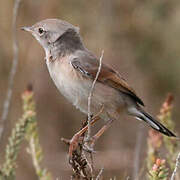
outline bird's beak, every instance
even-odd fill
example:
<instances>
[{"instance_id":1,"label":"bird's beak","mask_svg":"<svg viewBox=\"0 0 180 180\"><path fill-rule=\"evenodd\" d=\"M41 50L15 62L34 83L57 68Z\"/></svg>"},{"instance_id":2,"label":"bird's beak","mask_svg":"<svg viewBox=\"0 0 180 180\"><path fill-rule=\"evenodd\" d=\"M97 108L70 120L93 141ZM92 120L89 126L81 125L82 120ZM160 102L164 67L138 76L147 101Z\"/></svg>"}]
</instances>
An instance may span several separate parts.
<instances>
[{"instance_id":1,"label":"bird's beak","mask_svg":"<svg viewBox=\"0 0 180 180\"><path fill-rule=\"evenodd\" d=\"M32 32L32 27L22 27L21 30L28 31L28 32Z\"/></svg>"}]
</instances>

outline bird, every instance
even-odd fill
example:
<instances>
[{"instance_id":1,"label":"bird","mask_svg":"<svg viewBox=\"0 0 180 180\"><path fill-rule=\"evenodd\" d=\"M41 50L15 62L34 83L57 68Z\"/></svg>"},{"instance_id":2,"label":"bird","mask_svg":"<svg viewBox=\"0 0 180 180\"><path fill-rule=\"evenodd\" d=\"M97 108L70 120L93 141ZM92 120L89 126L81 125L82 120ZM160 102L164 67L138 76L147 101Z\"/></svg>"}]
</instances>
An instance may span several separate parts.
<instances>
[{"instance_id":1,"label":"bird","mask_svg":"<svg viewBox=\"0 0 180 180\"><path fill-rule=\"evenodd\" d=\"M22 29L31 33L44 49L45 53L45 60L49 73L57 88L73 105L83 113L88 114L88 98L93 82L96 77L100 63L99 59L90 51L86 48L80 35L79 28L65 21L58 19L45 19L30 26L22 27ZM120 119L121 115L124 114L131 116L148 124L150 127L163 134L170 137L177 137L174 133L169 130L162 124L143 109L144 103L138 96L134 90L120 74L110 66L102 63L101 69L94 88L91 103L91 115L96 114L103 105L102 113L99 116L107 123L104 129L107 129L114 120ZM72 140L72 144L69 152L71 156L75 144L77 146L77 139L82 134L82 130L81 133L77 133ZM87 130L86 126L83 132Z\"/></svg>"}]
</instances>

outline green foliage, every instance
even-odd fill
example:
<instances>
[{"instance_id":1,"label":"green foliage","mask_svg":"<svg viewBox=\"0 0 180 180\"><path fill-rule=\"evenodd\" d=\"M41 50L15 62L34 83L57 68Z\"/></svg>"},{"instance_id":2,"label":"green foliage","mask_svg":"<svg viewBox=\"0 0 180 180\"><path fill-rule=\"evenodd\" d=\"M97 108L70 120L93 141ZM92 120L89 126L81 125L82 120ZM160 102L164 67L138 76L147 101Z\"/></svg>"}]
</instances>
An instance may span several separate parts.
<instances>
[{"instance_id":1,"label":"green foliage","mask_svg":"<svg viewBox=\"0 0 180 180\"><path fill-rule=\"evenodd\" d=\"M33 91L25 91L22 96L23 102L23 115L16 124L14 130L13 128L7 147L6 145L5 159L5 163L1 166L0 175L0 180L11 180L15 179L16 175L15 176L16 168L16 162L19 151L23 140L27 141L29 145L27 149L28 153L31 155L33 163L38 179L43 180L52 180L51 174L45 169L41 167L41 162L43 158L43 154L41 146L40 147L38 132L36 116L35 107L35 103L33 99ZM175 160L177 153L178 145L175 139L163 137L161 134L151 129L149 132L149 136L147 142L148 142L147 165L148 172L147 179L152 180L167 180L175 166ZM172 107L172 96L168 96L167 100L163 104L158 117L162 123L166 125L169 129L174 130L174 124L171 117ZM163 146L167 149L166 156L166 160L157 158L160 156L159 151Z\"/></svg>"},{"instance_id":2,"label":"green foliage","mask_svg":"<svg viewBox=\"0 0 180 180\"><path fill-rule=\"evenodd\" d=\"M16 124L15 127L12 131L10 138L9 137L9 142L6 147L5 157L5 161L1 169L1 176L2 176L6 179L14 179L15 177L16 162L20 147L24 138L26 133L27 127L35 118L35 113L32 108L33 107L32 94L33 93L27 93L26 91L22 97L24 104L23 103L24 109L24 111L22 116Z\"/></svg>"},{"instance_id":3,"label":"green foliage","mask_svg":"<svg viewBox=\"0 0 180 180\"><path fill-rule=\"evenodd\" d=\"M174 170L175 166L175 162L178 152L178 142L176 138L172 138L164 136L163 136L152 129L149 132L148 142L147 157L147 168L149 173L147 177L148 177L149 180L165 180L169 178L168 174ZM161 123L162 123L168 128L174 131L175 124L174 123L171 116L172 112L172 103L173 99L172 95L168 95L167 99L166 99L161 108L158 117ZM164 160L159 159L160 154L159 152L160 148L162 148L166 149L166 158L167 162L166 164ZM169 169L166 167L170 167Z\"/></svg>"},{"instance_id":4,"label":"green foliage","mask_svg":"<svg viewBox=\"0 0 180 180\"><path fill-rule=\"evenodd\" d=\"M40 165L41 161L42 161L43 157L42 149L39 143L39 140L37 126L37 121L35 120L30 124L29 125L27 129L26 138L28 140L29 146L27 150L30 155L31 155L33 162L34 167L38 176L40 180L51 180L52 178L50 174L46 169L42 169Z\"/></svg>"},{"instance_id":5,"label":"green foliage","mask_svg":"<svg viewBox=\"0 0 180 180\"><path fill-rule=\"evenodd\" d=\"M175 125L173 120L172 119L172 101L173 99L172 95L168 95L168 96L166 100L163 104L158 117L161 123L163 123L165 126L173 131L175 130ZM167 136L163 136L163 142L165 147L167 151L167 156L166 158L171 169L172 170L174 169L175 165L175 161L178 153L177 151L178 147L178 143L177 139L171 138L165 137Z\"/></svg>"},{"instance_id":6,"label":"green foliage","mask_svg":"<svg viewBox=\"0 0 180 180\"><path fill-rule=\"evenodd\" d=\"M169 170L167 167L166 169L165 160L157 159L155 164L153 166L152 170L150 170L149 180L167 180L168 178Z\"/></svg>"},{"instance_id":7,"label":"green foliage","mask_svg":"<svg viewBox=\"0 0 180 180\"><path fill-rule=\"evenodd\" d=\"M23 103L23 114L22 116L16 124L14 129L12 131L11 136L10 136L8 145L6 147L5 157L5 161L0 171L0 180L11 180L15 179L16 163L17 157L22 143L25 138L29 142L29 146L28 150L30 153L32 157L34 166L37 174L40 180L48 180L52 179L50 173L46 172L48 171L40 167L40 163L43 157L41 148L39 142L38 134L37 129L36 115L35 108L35 104L33 98L33 92L28 90L23 93L22 97Z\"/></svg>"}]
</instances>

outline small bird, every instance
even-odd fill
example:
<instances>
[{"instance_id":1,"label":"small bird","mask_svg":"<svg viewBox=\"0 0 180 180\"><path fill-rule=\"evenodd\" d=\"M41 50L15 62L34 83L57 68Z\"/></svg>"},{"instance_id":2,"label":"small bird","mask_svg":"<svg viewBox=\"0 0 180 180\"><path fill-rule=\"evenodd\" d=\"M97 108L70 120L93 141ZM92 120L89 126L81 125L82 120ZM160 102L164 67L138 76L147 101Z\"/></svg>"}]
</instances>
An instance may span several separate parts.
<instances>
[{"instance_id":1,"label":"small bird","mask_svg":"<svg viewBox=\"0 0 180 180\"><path fill-rule=\"evenodd\" d=\"M99 67L99 59L83 45L82 39L79 33L79 28L65 21L57 19L47 19L39 22L30 27L23 27L22 29L29 32L34 36L44 49L46 55L45 59L49 73L57 88L70 102L84 113L88 115L88 97L94 80ZM138 97L132 87L121 77L119 73L109 66L105 64L102 64L101 70L99 75L93 92L93 96L91 102L91 113L94 114L103 106L103 111L99 116L107 122L111 122L113 120L119 119L122 113L135 117L136 119L144 121L154 129L167 136L176 137L173 133L141 108L144 106L143 101Z\"/></svg>"}]
</instances>

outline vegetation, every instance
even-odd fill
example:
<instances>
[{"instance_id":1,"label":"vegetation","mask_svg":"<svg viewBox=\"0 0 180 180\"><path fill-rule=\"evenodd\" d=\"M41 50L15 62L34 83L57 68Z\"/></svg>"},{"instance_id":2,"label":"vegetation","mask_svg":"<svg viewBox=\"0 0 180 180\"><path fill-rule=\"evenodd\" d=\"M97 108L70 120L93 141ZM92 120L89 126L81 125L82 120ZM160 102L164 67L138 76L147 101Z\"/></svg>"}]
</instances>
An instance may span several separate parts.
<instances>
[{"instance_id":1,"label":"vegetation","mask_svg":"<svg viewBox=\"0 0 180 180\"><path fill-rule=\"evenodd\" d=\"M33 162L33 163L36 173L38 176L40 180L48 180L52 179L50 173L46 170L42 168L41 168L40 164L43 158L41 146L40 147L37 126L37 122L35 108L35 103L33 97L33 93L31 90L27 90L22 94L23 106L23 114L21 118L18 121L13 129L10 138L9 136L9 141L6 147L5 161L3 165L1 166L0 175L0 179L5 180L11 180L15 179L16 175L16 171L17 163L16 164L17 157L19 153L21 145L24 140L28 141L29 147L28 145L27 152L31 155Z\"/></svg>"},{"instance_id":2,"label":"vegetation","mask_svg":"<svg viewBox=\"0 0 180 180\"><path fill-rule=\"evenodd\" d=\"M128 178L134 168L132 164L138 164L136 179L142 180L146 179L150 180L167 179L180 180L179 170L180 158L178 140L163 136L149 129L146 148L146 134L142 129L141 147L139 151L139 162L133 161L134 149L138 143L132 137L139 131L134 122L120 120L110 133L106 134L97 144L97 148L100 152L95 155L94 162L103 160L100 165L95 163L93 168L91 164L91 154L89 159L84 159L82 148L83 141L79 147L79 151L74 153L75 161L70 168L62 159L66 154L64 146L60 141L60 136L70 137L78 128L78 122L83 118L62 100L55 89L53 83L50 83L49 76L43 65L44 54L40 52L40 46L27 35L19 30L21 26L28 26L40 20L53 17L60 18L80 27L80 31L88 48L98 55L101 50L105 50L104 61L115 66L117 70L131 83L141 97L145 97L145 102L152 112L156 110L167 92L172 92L176 98L174 103L175 107L173 111L173 97L169 96L161 108L158 119L166 126L174 132L179 132L180 127L178 122L180 115L179 107L180 103L180 73L179 69L180 65L180 41L179 34L180 0L153 0L149 1L129 0L110 0L94 1L75 0L30 1L16 0L12 1L6 0L1 0L0 13L0 33L1 37L0 50L0 102L5 102L0 108L2 117L0 119L0 134L1 152L0 180L24 179L33 180L30 173L33 166L37 179L69 179L69 170L73 174L72 178L76 179L88 174L88 178L101 179L116 180ZM17 120L20 115L20 102L19 93L23 91L25 84L32 82L35 89L34 93L30 89L23 93L23 115ZM27 145L27 151L32 159L32 166L30 161L23 162L26 152L20 152L24 141ZM51 173L42 165L43 151L46 155L44 161ZM35 109L34 94L36 94L37 109ZM27 171L22 171L24 163ZM103 158L99 158L101 154L105 154ZM109 158L115 156L116 161ZM38 113L38 127L36 113ZM123 161L124 154L127 161ZM11 134L7 143L7 137ZM46 160L52 158L52 162ZM120 164L113 163L118 161Z\"/></svg>"},{"instance_id":3,"label":"vegetation","mask_svg":"<svg viewBox=\"0 0 180 180\"><path fill-rule=\"evenodd\" d=\"M178 144L178 140L175 138L169 138L164 136L159 133L155 132L152 128L149 132L148 143L147 160L148 178L151 180L158 180L162 179L164 180L169 179L171 175L174 170L176 163L176 158L178 154L179 147ZM172 118L173 97L170 93L167 97L160 110L160 114L158 115L159 121L163 123L165 126L174 131L175 124ZM161 153L159 152L166 150L166 152L165 157L161 157ZM179 175L177 173L177 180L179 179Z\"/></svg>"},{"instance_id":4,"label":"vegetation","mask_svg":"<svg viewBox=\"0 0 180 180\"><path fill-rule=\"evenodd\" d=\"M11 180L15 179L16 175L16 169L17 165L16 161L23 141L27 141L28 143L27 152L31 155L34 168L37 175L40 180L51 180L53 179L50 172L45 169L41 167L41 162L43 158L43 154L42 149L39 142L37 122L34 98L32 90L27 90L22 94L23 106L23 114L21 118L17 122L15 126L12 131L9 141L6 147L5 160L1 167L0 174L0 180ZM172 173L173 173L174 169L177 164L176 159L178 151L178 145L176 139L168 138L165 137L155 131L151 129L147 140L148 145L147 148L147 157L146 161L147 167L147 180L166 180L170 178ZM82 152L82 143L80 143L78 152L74 152L75 160L76 165L72 165L74 172L72 178L77 179L92 179L92 177L88 174L86 169L89 162L87 160ZM160 113L158 116L160 121L167 125L171 129L173 129L174 125L171 114L172 112L172 97L173 96L169 95L166 100L163 104L161 108ZM160 152L162 149L166 149L166 156L160 158ZM180 173L176 171L176 180L178 180ZM101 179L102 174L97 174L98 179ZM88 170L91 171L91 169Z\"/></svg>"}]
</instances>

